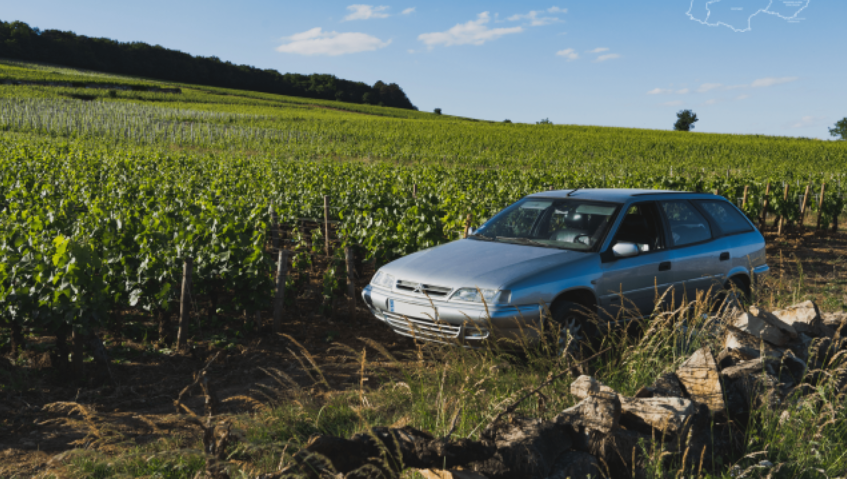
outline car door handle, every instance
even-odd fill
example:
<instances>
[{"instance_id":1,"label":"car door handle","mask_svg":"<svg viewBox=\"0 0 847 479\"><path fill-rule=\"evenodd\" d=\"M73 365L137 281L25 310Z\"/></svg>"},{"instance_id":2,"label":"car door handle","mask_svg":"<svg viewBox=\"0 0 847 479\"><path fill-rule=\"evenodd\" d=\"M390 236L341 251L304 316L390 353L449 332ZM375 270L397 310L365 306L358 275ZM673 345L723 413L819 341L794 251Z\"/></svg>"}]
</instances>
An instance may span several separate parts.
<instances>
[{"instance_id":1,"label":"car door handle","mask_svg":"<svg viewBox=\"0 0 847 479\"><path fill-rule=\"evenodd\" d=\"M730 259L730 253L728 252L722 252L719 257L720 261L725 261Z\"/></svg>"},{"instance_id":2,"label":"car door handle","mask_svg":"<svg viewBox=\"0 0 847 479\"><path fill-rule=\"evenodd\" d=\"M659 265L659 271L667 271L671 269L671 262L667 261L668 262L661 262Z\"/></svg>"}]
</instances>

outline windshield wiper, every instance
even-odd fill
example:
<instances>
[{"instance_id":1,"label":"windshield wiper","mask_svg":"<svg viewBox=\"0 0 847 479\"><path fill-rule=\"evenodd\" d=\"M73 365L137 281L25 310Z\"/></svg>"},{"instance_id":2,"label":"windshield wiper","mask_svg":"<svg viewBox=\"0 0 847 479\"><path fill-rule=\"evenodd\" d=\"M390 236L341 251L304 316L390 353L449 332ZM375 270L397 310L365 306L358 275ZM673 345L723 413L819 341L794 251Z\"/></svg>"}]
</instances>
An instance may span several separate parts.
<instances>
[{"instance_id":1,"label":"windshield wiper","mask_svg":"<svg viewBox=\"0 0 847 479\"><path fill-rule=\"evenodd\" d=\"M511 241L519 243L547 247L551 245L543 243L527 238L511 237L507 237L499 236L495 238L498 240L504 240Z\"/></svg>"},{"instance_id":2,"label":"windshield wiper","mask_svg":"<svg viewBox=\"0 0 847 479\"><path fill-rule=\"evenodd\" d=\"M468 238L476 239L480 240L489 241L497 241L493 238L487 236L475 234L470 234L472 235L468 235Z\"/></svg>"},{"instance_id":3,"label":"windshield wiper","mask_svg":"<svg viewBox=\"0 0 847 479\"><path fill-rule=\"evenodd\" d=\"M508 242L514 242L516 243L530 245L556 249L566 250L570 250L574 249L562 245L543 243L538 241L527 238L507 237L501 237L499 236L495 238L498 240L504 240Z\"/></svg>"}]
</instances>

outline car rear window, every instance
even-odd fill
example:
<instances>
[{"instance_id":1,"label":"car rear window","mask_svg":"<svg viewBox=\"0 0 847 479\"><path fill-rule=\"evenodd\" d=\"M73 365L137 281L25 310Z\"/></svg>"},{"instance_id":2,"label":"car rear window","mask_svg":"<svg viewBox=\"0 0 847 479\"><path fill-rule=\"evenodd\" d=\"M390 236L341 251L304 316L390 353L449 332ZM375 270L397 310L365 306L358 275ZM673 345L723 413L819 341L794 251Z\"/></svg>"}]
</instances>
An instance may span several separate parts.
<instances>
[{"instance_id":1,"label":"car rear window","mask_svg":"<svg viewBox=\"0 0 847 479\"><path fill-rule=\"evenodd\" d=\"M711 239L711 230L707 221L691 204L686 201L662 201L660 204L668 220L674 246L682 246L697 243Z\"/></svg>"},{"instance_id":2,"label":"car rear window","mask_svg":"<svg viewBox=\"0 0 847 479\"><path fill-rule=\"evenodd\" d=\"M723 234L732 234L752 231L752 227L745 217L736 209L726 202L710 200L697 200L696 202L714 221Z\"/></svg>"}]
</instances>

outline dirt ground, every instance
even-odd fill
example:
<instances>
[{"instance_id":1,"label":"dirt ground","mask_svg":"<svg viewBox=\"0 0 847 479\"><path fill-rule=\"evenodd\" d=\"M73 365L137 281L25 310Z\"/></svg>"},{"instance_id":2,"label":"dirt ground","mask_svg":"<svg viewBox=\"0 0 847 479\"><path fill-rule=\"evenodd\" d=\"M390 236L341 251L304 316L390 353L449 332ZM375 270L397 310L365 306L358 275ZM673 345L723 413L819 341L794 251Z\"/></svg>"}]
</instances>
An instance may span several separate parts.
<instances>
[{"instance_id":1,"label":"dirt ground","mask_svg":"<svg viewBox=\"0 0 847 479\"><path fill-rule=\"evenodd\" d=\"M110 346L113 363L109 366L113 383L104 367L92 361L85 364L86 381L81 383L70 380L54 369L47 349L55 338L30 339L27 351L17 357L0 357L0 378L10 381L10 387L0 388L0 477L28 477L46 469L57 454L76 448L95 448L106 453L168 437L190 441L199 437L199 428L176 411L175 400L183 389L192 382L195 373L217 355L209 373L225 412L249 412L269 400L260 384L275 386L275 380L261 370L279 369L305 387L313 384L300 365L309 361L302 353L305 348L319 365L331 387L339 391L358 381L357 364L349 359L351 355L335 347L339 341L360 351L367 344L362 339L375 341L392 353L414 349L413 342L397 335L367 312L359 297L355 317L351 318L348 299L342 297L335 301L334 314L329 317L309 311L308 303L315 300L307 296L298 300L298 306L284 317L280 334L272 333L268 319L259 331L242 337L236 342L203 341L190 343L189 352L174 352L168 349L152 350L149 344L124 338L121 342L121 356L131 358L115 362ZM183 403L199 414L203 411L203 398L198 388L185 396ZM358 282L357 293L368 283L373 272L371 267Z\"/></svg>"},{"instance_id":2,"label":"dirt ground","mask_svg":"<svg viewBox=\"0 0 847 479\"><path fill-rule=\"evenodd\" d=\"M91 362L86 364L87 383L76 383L51 368L49 354L33 339L32 348L16 358L10 355L0 358L0 378L10 381L10 387L0 388L0 477L29 477L50 468L63 452L76 448L92 448L108 453L170 437L186 443L197 440L200 430L177 411L174 402L195 375L214 355L219 355L209 372L226 412L252 411L270 399L261 393L260 384L272 385L275 381L260 369L278 368L305 385L312 384L298 361L309 361L302 354L301 344L320 366L332 388L345 389L359 380L356 363L336 347L338 342L360 350L367 344L359 338L374 340L393 353L415 351L414 341L396 335L366 311L359 297L356 315L351 319L346 298L337 301L334 318L325 317L300 304L283 319L282 334L272 334L267 323L260 331L226 344L210 340L193 343L190 352L154 351L146 343L122 340L122 351L132 351L128 358L110 365L112 382L103 367ZM781 237L767 230L767 251L772 273L759 290L759 303L783 306L798 299L814 298L825 311L840 310L844 304L847 281L847 234L790 231ZM203 409L199 388L186 396L184 404L198 413ZM358 281L358 291L367 284L374 271L370 267Z\"/></svg>"}]
</instances>

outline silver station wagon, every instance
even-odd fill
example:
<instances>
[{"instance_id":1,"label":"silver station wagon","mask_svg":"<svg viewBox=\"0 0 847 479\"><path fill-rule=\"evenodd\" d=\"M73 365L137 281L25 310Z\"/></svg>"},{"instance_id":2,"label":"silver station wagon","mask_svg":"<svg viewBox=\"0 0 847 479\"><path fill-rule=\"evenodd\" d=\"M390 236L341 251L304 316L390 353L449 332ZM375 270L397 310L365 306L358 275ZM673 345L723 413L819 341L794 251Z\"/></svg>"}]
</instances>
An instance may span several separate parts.
<instances>
[{"instance_id":1,"label":"silver station wagon","mask_svg":"<svg viewBox=\"0 0 847 479\"><path fill-rule=\"evenodd\" d=\"M748 295L757 276L767 273L764 238L750 220L735 206L722 197L708 194L653 190L601 189L581 189L544 192L526 196L487 221L467 238L414 253L382 266L362 294L372 313L399 334L427 341L474 343L488 338L527 335L548 316L560 327L582 327L588 316L613 323L634 315L649 316L657 307L657 297L664 301L658 307L670 307L686 298L696 298L698 291L735 290Z\"/></svg>"}]
</instances>

